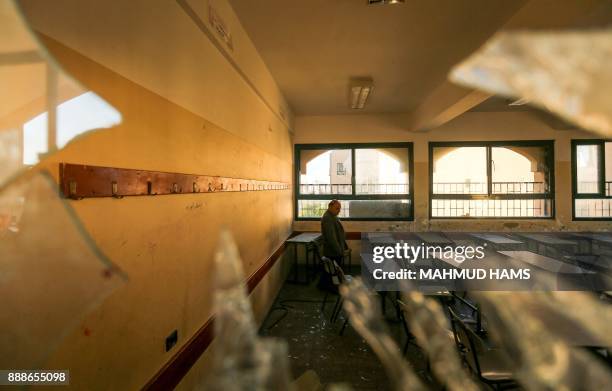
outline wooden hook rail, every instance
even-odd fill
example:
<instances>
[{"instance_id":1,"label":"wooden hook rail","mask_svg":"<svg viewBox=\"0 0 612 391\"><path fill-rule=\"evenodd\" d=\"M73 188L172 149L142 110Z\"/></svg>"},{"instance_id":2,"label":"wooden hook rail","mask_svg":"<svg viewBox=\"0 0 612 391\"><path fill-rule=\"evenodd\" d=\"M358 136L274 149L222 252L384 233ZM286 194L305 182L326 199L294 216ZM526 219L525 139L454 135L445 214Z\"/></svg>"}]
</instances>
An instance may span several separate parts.
<instances>
[{"instance_id":1,"label":"wooden hook rail","mask_svg":"<svg viewBox=\"0 0 612 391\"><path fill-rule=\"evenodd\" d=\"M65 163L60 163L60 186L64 196L74 199L79 199L93 197L113 197L155 195L201 193L282 190L289 189L289 184L280 182L201 175L152 171L133 169L93 166Z\"/></svg>"}]
</instances>

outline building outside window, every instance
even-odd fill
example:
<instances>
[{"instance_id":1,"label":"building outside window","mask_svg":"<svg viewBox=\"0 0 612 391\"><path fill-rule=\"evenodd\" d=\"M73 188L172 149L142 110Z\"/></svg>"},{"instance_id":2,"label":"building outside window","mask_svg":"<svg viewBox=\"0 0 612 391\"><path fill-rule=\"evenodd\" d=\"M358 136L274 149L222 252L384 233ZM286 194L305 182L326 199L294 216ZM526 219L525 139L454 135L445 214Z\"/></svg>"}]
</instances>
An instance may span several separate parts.
<instances>
[{"instance_id":1,"label":"building outside window","mask_svg":"<svg viewBox=\"0 0 612 391\"><path fill-rule=\"evenodd\" d=\"M510 141L506 142L430 142L430 218L552 218L554 214L554 145L552 141Z\"/></svg>"},{"instance_id":2,"label":"building outside window","mask_svg":"<svg viewBox=\"0 0 612 391\"><path fill-rule=\"evenodd\" d=\"M574 220L612 220L612 140L572 140L572 160L573 214Z\"/></svg>"},{"instance_id":3,"label":"building outside window","mask_svg":"<svg viewBox=\"0 0 612 391\"><path fill-rule=\"evenodd\" d=\"M345 219L366 220L409 220L413 219L412 172L412 143L387 143L385 144L308 144L296 145L296 183L298 183L296 195L296 216L298 220L319 219L326 210L330 200L339 199L342 203L341 217Z\"/></svg>"}]
</instances>

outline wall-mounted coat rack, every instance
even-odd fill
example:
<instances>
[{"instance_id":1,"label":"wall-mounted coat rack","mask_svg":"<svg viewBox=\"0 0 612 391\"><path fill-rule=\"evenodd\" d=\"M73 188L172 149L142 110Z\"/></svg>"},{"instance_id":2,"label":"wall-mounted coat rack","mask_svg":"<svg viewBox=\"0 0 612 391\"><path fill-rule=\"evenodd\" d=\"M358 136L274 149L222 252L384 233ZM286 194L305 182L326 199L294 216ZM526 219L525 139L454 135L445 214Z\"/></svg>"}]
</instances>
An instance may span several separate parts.
<instances>
[{"instance_id":1,"label":"wall-mounted coat rack","mask_svg":"<svg viewBox=\"0 0 612 391\"><path fill-rule=\"evenodd\" d=\"M280 182L189 174L94 166L65 163L60 163L60 186L65 197L76 199L95 197L115 197L199 193L280 190L289 189L289 184Z\"/></svg>"}]
</instances>

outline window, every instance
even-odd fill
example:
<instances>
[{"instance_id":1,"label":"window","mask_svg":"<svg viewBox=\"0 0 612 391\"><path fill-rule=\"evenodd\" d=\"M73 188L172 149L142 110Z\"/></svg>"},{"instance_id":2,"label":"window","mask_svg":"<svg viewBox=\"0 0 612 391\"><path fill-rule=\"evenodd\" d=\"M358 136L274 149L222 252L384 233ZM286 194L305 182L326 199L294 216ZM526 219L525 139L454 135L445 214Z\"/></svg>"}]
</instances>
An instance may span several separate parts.
<instances>
[{"instance_id":1,"label":"window","mask_svg":"<svg viewBox=\"0 0 612 391\"><path fill-rule=\"evenodd\" d=\"M296 181L297 185L296 200L296 219L301 220L317 220L327 210L328 204L332 199L339 199L342 203L340 218L359 220L411 220L413 216L412 203L412 143L390 143L388 144L358 144L326 145L310 144L296 145Z\"/></svg>"},{"instance_id":2,"label":"window","mask_svg":"<svg viewBox=\"0 0 612 391\"><path fill-rule=\"evenodd\" d=\"M460 142L430 143L430 218L552 218L554 213L553 202L554 187L553 164L553 141L511 141L507 142Z\"/></svg>"},{"instance_id":3,"label":"window","mask_svg":"<svg viewBox=\"0 0 612 391\"><path fill-rule=\"evenodd\" d=\"M573 210L574 220L612 220L612 141L600 140L572 140L573 201Z\"/></svg>"}]
</instances>

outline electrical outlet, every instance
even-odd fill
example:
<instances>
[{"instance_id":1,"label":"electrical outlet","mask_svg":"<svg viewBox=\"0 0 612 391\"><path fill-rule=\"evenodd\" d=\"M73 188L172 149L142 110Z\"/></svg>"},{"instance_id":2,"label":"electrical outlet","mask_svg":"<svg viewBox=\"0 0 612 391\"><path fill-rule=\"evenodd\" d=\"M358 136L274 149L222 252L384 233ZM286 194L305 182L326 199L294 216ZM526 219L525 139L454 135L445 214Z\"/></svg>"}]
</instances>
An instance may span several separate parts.
<instances>
[{"instance_id":1,"label":"electrical outlet","mask_svg":"<svg viewBox=\"0 0 612 391\"><path fill-rule=\"evenodd\" d=\"M179 331L175 330L166 338L165 343L165 351L167 352L173 347L176 345L178 338L178 332Z\"/></svg>"}]
</instances>

